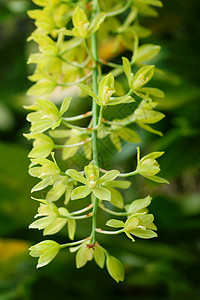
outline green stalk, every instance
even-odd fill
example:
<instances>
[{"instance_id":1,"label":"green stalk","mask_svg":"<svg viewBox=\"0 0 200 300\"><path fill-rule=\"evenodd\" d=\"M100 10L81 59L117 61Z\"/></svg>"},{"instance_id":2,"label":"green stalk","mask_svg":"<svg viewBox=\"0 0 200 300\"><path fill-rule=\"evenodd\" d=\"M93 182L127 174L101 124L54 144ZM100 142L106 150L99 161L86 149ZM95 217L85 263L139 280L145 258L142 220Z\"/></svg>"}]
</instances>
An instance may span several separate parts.
<instances>
[{"instance_id":1,"label":"green stalk","mask_svg":"<svg viewBox=\"0 0 200 300\"><path fill-rule=\"evenodd\" d=\"M91 37L91 47L92 57L93 57L95 61L94 62L95 64L92 75L93 93L98 94L98 68L97 64L98 58L98 54L97 37L95 32ZM98 204L99 200L95 197L94 201L93 210L92 227L91 238L91 242L94 243L96 242L96 223ZM92 132L92 139L93 157L93 161L94 165L98 167L98 159L97 138L97 132L96 130ZM93 100L92 108L93 124L92 124L94 129L97 125L98 121L98 107L95 101ZM98 0L93 0L93 19L97 15L99 10L98 5Z\"/></svg>"}]
</instances>

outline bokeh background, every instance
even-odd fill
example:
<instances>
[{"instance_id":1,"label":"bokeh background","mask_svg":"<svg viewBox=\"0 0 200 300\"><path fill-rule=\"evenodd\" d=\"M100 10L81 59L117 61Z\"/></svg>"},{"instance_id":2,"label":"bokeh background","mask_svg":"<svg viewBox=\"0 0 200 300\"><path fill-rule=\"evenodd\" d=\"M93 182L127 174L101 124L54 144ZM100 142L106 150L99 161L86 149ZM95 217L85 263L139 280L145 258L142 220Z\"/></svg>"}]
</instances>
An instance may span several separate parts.
<instances>
[{"instance_id":1,"label":"bokeh background","mask_svg":"<svg viewBox=\"0 0 200 300\"><path fill-rule=\"evenodd\" d=\"M162 50L156 62L158 67L166 73L156 84L165 91L166 97L159 105L159 110L165 113L167 117L155 127L165 133L162 138L143 132L143 151L163 150L167 152L160 160L162 175L170 181L171 185L156 185L140 178L135 180L136 184L126 195L126 200L131 201L139 196L152 195L154 199L149 210L155 215L159 238L146 241L138 240L134 245L123 236L102 239L105 247L123 261L127 274L124 283L117 284L111 279L105 270L101 270L91 261L82 270L76 270L74 262L74 255L65 250L61 252L51 264L39 270L35 270L36 260L28 256L28 247L42 240L42 232L27 229L32 220L38 206L30 198L30 191L35 182L27 173L29 161L26 156L32 147L21 134L29 130L25 118L26 112L22 107L27 101L26 91L31 84L27 78L32 69L25 63L34 46L25 41L34 28L33 22L26 16L26 11L34 7L30 0L0 0L0 7L0 237L0 300L82 299L165 300L200 300L200 191L200 89L198 85L200 64L199 14L200 2L196 0L163 0L164 8L159 10L159 17L141 20L153 31L153 37L146 40L161 45ZM130 144L125 144L124 151L117 155L106 156L109 163L123 165L124 171L134 164L135 148ZM79 231L80 236L87 234L88 221L82 224ZM65 241L66 232L64 230L54 238L59 242ZM105 222L104 214L99 222ZM78 113L78 108L74 107L74 113Z\"/></svg>"}]
</instances>

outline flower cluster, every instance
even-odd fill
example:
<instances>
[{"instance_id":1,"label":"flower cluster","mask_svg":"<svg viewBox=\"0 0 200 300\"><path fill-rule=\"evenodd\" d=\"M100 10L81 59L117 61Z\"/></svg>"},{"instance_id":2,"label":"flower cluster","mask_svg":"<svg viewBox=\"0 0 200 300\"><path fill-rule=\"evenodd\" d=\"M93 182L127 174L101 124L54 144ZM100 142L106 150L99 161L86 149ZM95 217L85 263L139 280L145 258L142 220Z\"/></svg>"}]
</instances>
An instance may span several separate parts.
<instances>
[{"instance_id":1,"label":"flower cluster","mask_svg":"<svg viewBox=\"0 0 200 300\"><path fill-rule=\"evenodd\" d=\"M28 96L37 97L33 104L24 108L32 110L27 116L27 120L31 123L30 130L25 136L28 140L33 140L33 148L28 155L31 160L29 171L30 175L40 180L32 189L33 194L42 193L42 199L32 198L40 202L36 219L28 228L42 230L44 235L52 235L68 228L68 236L71 241L64 244L59 244L52 240L43 241L30 248L30 256L39 257L37 268L46 265L53 260L60 250L68 247L71 253L76 252L76 264L77 268L83 267L87 262L94 259L98 266L103 268L105 264L108 272L115 281L123 281L125 272L122 263L110 254L97 240L97 234L113 235L123 233L134 242L138 238L149 239L157 236L153 215L148 213L147 208L153 199L149 196L134 200L130 205L124 205L123 194L118 190L130 188L131 182L120 178L139 175L158 183L169 183L157 175L161 168L156 160L164 152L151 152L140 159L140 151L137 147L138 152L136 169L126 174L114 169L109 171L102 169L98 157L98 141L109 137L118 152L122 150L123 140L132 144L141 142L137 126L152 133L162 134L150 126L161 120L165 115L155 110L157 100L164 98L164 93L150 84L157 70L151 61L160 52L160 47L152 44L140 44L140 38L146 38L151 34L150 30L139 24L139 15L156 16L157 12L154 7L162 7L161 1L155 0L148 1L138 0L120 1L113 0L107 1L88 1L32 0L39 8L27 12L29 17L35 20L36 28L28 40L38 43L38 52L31 54L28 62L36 65L34 72L29 78L34 83L28 92ZM70 87L74 87L79 94L82 101L92 106L90 110L74 116L70 105L73 97L64 98L59 108L51 101L45 98L51 95L52 100L54 91L65 93ZM91 235L80 240L76 240L76 222L86 218L92 218ZM119 229L108 231L97 227L97 216L102 211L118 217L118 219L109 219L105 225ZM105 119L105 111L113 109L117 105L121 109L121 104L129 107L129 113L122 119L113 118L114 113L109 115ZM83 150L86 159L83 165L79 164L79 169L74 167L77 153ZM130 59L123 57L120 65L111 60L127 51L132 52ZM73 211L67 206L73 200L78 200L81 206L79 210ZM122 75L125 81L125 88L121 83ZM88 126L82 121L89 118ZM109 49L108 53L101 49ZM132 123L137 125L133 128ZM87 203L85 207L82 203Z\"/></svg>"}]
</instances>

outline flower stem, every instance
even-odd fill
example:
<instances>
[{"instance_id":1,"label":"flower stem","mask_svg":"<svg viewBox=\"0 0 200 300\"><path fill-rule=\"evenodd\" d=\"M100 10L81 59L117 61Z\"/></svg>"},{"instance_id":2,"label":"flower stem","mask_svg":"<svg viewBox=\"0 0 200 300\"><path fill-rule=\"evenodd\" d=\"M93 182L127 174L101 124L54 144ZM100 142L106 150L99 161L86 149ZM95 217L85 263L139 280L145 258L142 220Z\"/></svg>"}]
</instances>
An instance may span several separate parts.
<instances>
[{"instance_id":1,"label":"flower stem","mask_svg":"<svg viewBox=\"0 0 200 300\"><path fill-rule=\"evenodd\" d=\"M137 170L127 173L121 173L117 176L120 177L128 177L133 176L138 174Z\"/></svg>"},{"instance_id":2,"label":"flower stem","mask_svg":"<svg viewBox=\"0 0 200 300\"><path fill-rule=\"evenodd\" d=\"M136 170L133 171L128 173L122 173L118 174L118 177L128 177L133 176L138 174L138 171ZM108 171L104 169L100 168L100 170L99 168L100 172L105 173L109 172Z\"/></svg>"},{"instance_id":3,"label":"flower stem","mask_svg":"<svg viewBox=\"0 0 200 300\"><path fill-rule=\"evenodd\" d=\"M90 73L85 76L74 82L66 83L57 83L57 86L61 86L66 87L76 86L77 84L82 82L91 77L92 73Z\"/></svg>"},{"instance_id":4,"label":"flower stem","mask_svg":"<svg viewBox=\"0 0 200 300\"><path fill-rule=\"evenodd\" d=\"M129 0L124 6L117 10L112 12L108 12L106 15L107 17L111 17L116 16L123 13L124 12L128 9L132 2L132 0Z\"/></svg>"},{"instance_id":5,"label":"flower stem","mask_svg":"<svg viewBox=\"0 0 200 300\"><path fill-rule=\"evenodd\" d=\"M93 70L92 77L93 92L98 95L98 68L97 64L98 60L98 54L97 37L95 32L91 37L91 47L92 57L94 60L95 65ZM92 227L91 238L91 243L95 243L96 241L96 223L98 204L99 200L95 197L93 207ZM93 157L93 161L94 165L98 167L98 159L97 138L97 132L96 130L92 132L92 141ZM97 126L98 122L98 107L95 101L93 99L92 110L93 121L92 125L94 129ZM98 4L98 0L93 0L93 19L98 13L98 9L99 11Z\"/></svg>"},{"instance_id":6,"label":"flower stem","mask_svg":"<svg viewBox=\"0 0 200 300\"><path fill-rule=\"evenodd\" d=\"M103 210L109 213L110 214L112 214L118 216L127 216L128 214L128 212L116 212L111 210L107 208L102 204L99 204L99 207Z\"/></svg>"},{"instance_id":7,"label":"flower stem","mask_svg":"<svg viewBox=\"0 0 200 300\"><path fill-rule=\"evenodd\" d=\"M84 219L91 217L93 214L92 212L88 213L87 215L83 215L79 216L68 215L69 220L70 218L73 219L77 220Z\"/></svg>"},{"instance_id":8,"label":"flower stem","mask_svg":"<svg viewBox=\"0 0 200 300\"><path fill-rule=\"evenodd\" d=\"M90 237L87 237L87 238L74 242L64 244L60 245L61 248L70 247L71 246L75 246L80 244L90 239Z\"/></svg>"},{"instance_id":9,"label":"flower stem","mask_svg":"<svg viewBox=\"0 0 200 300\"><path fill-rule=\"evenodd\" d=\"M88 111L90 112L87 112L83 114L77 116L71 117L62 117L63 120L69 122L67 121L72 121L70 122L80 120L90 117L92 115L92 111Z\"/></svg>"},{"instance_id":10,"label":"flower stem","mask_svg":"<svg viewBox=\"0 0 200 300\"><path fill-rule=\"evenodd\" d=\"M80 210L76 211L73 212L69 214L71 216L80 214L87 211L93 207L93 204L90 204L90 205Z\"/></svg>"},{"instance_id":11,"label":"flower stem","mask_svg":"<svg viewBox=\"0 0 200 300\"><path fill-rule=\"evenodd\" d=\"M87 138L87 139L78 143L69 145L56 145L55 143L54 148L55 149L62 149L66 148L77 147L81 146L86 143L91 141L91 138Z\"/></svg>"},{"instance_id":12,"label":"flower stem","mask_svg":"<svg viewBox=\"0 0 200 300\"><path fill-rule=\"evenodd\" d=\"M87 128L77 126L70 124L67 122L63 120L62 121L61 123L63 123L61 124L69 128L74 129L81 131L85 131L86 133L87 129Z\"/></svg>"},{"instance_id":13,"label":"flower stem","mask_svg":"<svg viewBox=\"0 0 200 300\"><path fill-rule=\"evenodd\" d=\"M81 64L74 62L69 61L65 59L60 55L57 56L57 57L67 64L71 65L78 68L82 68L91 69L90 67L86 67L86 66L88 63L90 59L90 57L89 57Z\"/></svg>"},{"instance_id":14,"label":"flower stem","mask_svg":"<svg viewBox=\"0 0 200 300\"><path fill-rule=\"evenodd\" d=\"M123 232L125 230L121 229L116 231L105 231L99 228L95 230L97 231L96 232L109 235L119 234Z\"/></svg>"}]
</instances>

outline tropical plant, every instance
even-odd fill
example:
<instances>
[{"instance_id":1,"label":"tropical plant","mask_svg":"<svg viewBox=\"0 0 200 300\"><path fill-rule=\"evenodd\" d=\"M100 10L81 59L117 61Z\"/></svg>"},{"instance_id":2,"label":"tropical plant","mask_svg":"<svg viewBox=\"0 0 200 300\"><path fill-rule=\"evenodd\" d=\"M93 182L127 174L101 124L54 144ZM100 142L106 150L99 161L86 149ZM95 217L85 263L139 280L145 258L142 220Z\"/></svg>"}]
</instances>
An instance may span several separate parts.
<instances>
[{"instance_id":1,"label":"tropical plant","mask_svg":"<svg viewBox=\"0 0 200 300\"><path fill-rule=\"evenodd\" d=\"M29 227L44 230L43 235L51 235L57 233L67 224L69 239L74 240L76 232L76 221L87 218L92 218L91 232L87 238L62 244L48 239L30 247L30 255L39 258L37 267L45 266L54 258L61 249L69 247L70 252L76 252L76 265L78 269L94 258L98 266L103 268L105 263L109 274L118 282L124 280L124 268L120 261L111 255L97 240L97 234L113 235L124 233L135 243L135 237L146 239L157 237L153 214L148 213L148 207L152 200L150 196L140 199L136 199L132 203L125 205L122 195L117 189L127 189L131 186L131 181L119 179L139 175L158 183L169 183L164 179L155 175L161 170L156 159L165 152L152 152L140 158L140 150L138 146L137 165L134 171L126 173L121 173L117 170L106 171L100 164L98 145L99 141L109 137L117 151L121 151L123 140L129 143L141 143L140 135L130 126L134 124L149 132L159 135L163 134L150 126L161 120L165 115L153 109L157 106L157 100L164 97L164 93L159 89L148 85L155 72L158 77L161 72L148 63L160 52L160 46L149 44L140 44L140 39L147 37L151 34L150 30L140 25L140 16L156 16L158 12L153 8L163 6L160 0L130 0L125 2L117 0L107 1L95 0L91 1L83 0L74 1L64 0L32 0L42 8L28 11L29 17L35 20L36 29L29 38L38 44L39 49L38 53L31 54L28 62L36 64L35 72L29 78L34 83L27 94L37 98L33 104L25 108L34 111L28 114L27 119L31 124L31 132L25 135L29 139L34 139L33 149L29 154L31 161L29 172L31 176L38 177L41 181L33 187L32 192L43 191L44 199L32 198L40 202L36 219ZM55 149L61 149L63 160L72 159L82 146L86 157L79 169L68 168L64 170L58 166L56 156L60 153ZM83 102L88 101L92 104L92 110L73 116L66 115L70 110L71 102L76 101L76 96L71 97L70 93L75 93L69 87L76 87L75 91L80 93ZM104 211L110 214L122 219L109 219L105 225L119 229L110 231L97 228L97 215ZM60 109L51 101L43 98L49 97L54 91L64 91L68 95L62 102ZM87 198L88 206L70 212L66 207L71 201ZM105 111L109 111L112 116L117 105L122 112L124 107L129 106L131 113L122 114L122 118L112 117L105 117ZM100 54L97 46L109 44L111 58L107 59ZM122 64L116 63L114 59L116 55L127 52L133 52L130 58L122 57ZM74 125L74 122L83 122L87 118L91 118L87 126ZM55 202L59 200L64 195L64 206L57 207ZM127 82L125 88L120 82L124 74ZM65 140L58 144L54 140Z\"/></svg>"}]
</instances>

